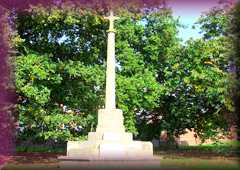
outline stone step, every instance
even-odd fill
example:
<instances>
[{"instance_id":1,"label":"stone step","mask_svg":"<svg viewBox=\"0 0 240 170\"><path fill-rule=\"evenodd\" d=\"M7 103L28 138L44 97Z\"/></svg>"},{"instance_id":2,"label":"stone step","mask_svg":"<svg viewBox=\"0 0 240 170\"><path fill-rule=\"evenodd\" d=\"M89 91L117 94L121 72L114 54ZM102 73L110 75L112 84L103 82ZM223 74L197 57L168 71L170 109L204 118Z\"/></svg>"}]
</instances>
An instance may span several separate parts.
<instances>
[{"instance_id":1,"label":"stone step","mask_svg":"<svg viewBox=\"0 0 240 170\"><path fill-rule=\"evenodd\" d=\"M131 141L133 140L133 136L132 133L128 133L124 132L125 133L108 132L92 132L88 133L88 140L91 141L101 140L112 141Z\"/></svg>"},{"instance_id":2,"label":"stone step","mask_svg":"<svg viewBox=\"0 0 240 170\"><path fill-rule=\"evenodd\" d=\"M67 156L70 158L74 158L81 160L134 160L148 160L152 159L153 154L152 151L152 144L151 142L131 141L122 141L101 140L103 141L93 142L88 141L86 142L68 142Z\"/></svg>"}]
</instances>

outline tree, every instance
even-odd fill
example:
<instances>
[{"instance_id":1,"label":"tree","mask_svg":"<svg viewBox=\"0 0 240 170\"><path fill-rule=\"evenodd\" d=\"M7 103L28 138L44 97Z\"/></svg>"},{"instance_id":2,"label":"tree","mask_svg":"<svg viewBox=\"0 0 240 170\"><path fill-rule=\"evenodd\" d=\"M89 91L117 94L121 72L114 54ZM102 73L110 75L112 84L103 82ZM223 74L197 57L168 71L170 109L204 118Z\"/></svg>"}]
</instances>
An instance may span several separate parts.
<instances>
[{"instance_id":1,"label":"tree","mask_svg":"<svg viewBox=\"0 0 240 170\"><path fill-rule=\"evenodd\" d=\"M156 68L158 75L158 82L164 87L160 94L158 107L152 112L145 111L142 116L141 122L139 125L142 137L150 139L154 137L158 137L161 130L167 130L170 140L174 141L174 137L185 133L185 129L193 130L203 140L210 138L216 139L220 131L225 133L231 121L235 119L232 113L234 109L230 94L231 88L230 82L231 78L229 71L229 60L228 55L231 48L231 43L229 39L226 35L228 22L226 9L214 8L199 19L198 23L201 29L204 34L202 39L195 40L191 39L184 45L180 45L176 39L176 36L170 36L172 41L168 39L167 43L163 43L164 47L159 49L151 41L146 44L153 49L146 51L151 57L155 57L157 61L151 60L148 61L151 66ZM152 27L154 31L150 34L152 39L158 40L156 44L160 44L164 40L158 37L165 34L158 29L161 22L160 22L155 21ZM169 33L176 33L176 27L171 27L165 31Z\"/></svg>"},{"instance_id":2,"label":"tree","mask_svg":"<svg viewBox=\"0 0 240 170\"><path fill-rule=\"evenodd\" d=\"M233 79L233 88L232 86L233 93L232 97L234 102L235 108L236 117L237 117L236 121L238 128L239 129L240 121L240 102L239 104L240 98L240 86L239 82L240 78L240 59L239 55L240 49L239 43L240 35L239 29L240 30L239 26L240 8L240 3L238 2L237 2L230 13L229 14L229 20L231 24L230 25L228 28L229 32L228 36L232 41L232 43L233 49L229 55L229 57L234 64L232 65ZM239 137L240 131L238 131L238 135Z\"/></svg>"},{"instance_id":3,"label":"tree","mask_svg":"<svg viewBox=\"0 0 240 170\"><path fill-rule=\"evenodd\" d=\"M104 43L105 37L104 31L106 26L103 19L86 11L81 14L75 13L71 11L62 11L55 8L48 12L43 9L34 9L29 13L19 13L16 19L18 34L14 40L20 53L16 58L16 87L21 99L19 103L20 122L24 130L22 133L26 138L45 139L51 138L60 140L73 139L84 136L94 127L95 123L96 111L103 103L104 71L104 65L98 63L103 63L106 51ZM73 112L67 113L60 109L61 104L68 107ZM75 110L80 110L79 114ZM79 130L77 127L83 127ZM67 39L61 41L65 37Z\"/></svg>"}]
</instances>

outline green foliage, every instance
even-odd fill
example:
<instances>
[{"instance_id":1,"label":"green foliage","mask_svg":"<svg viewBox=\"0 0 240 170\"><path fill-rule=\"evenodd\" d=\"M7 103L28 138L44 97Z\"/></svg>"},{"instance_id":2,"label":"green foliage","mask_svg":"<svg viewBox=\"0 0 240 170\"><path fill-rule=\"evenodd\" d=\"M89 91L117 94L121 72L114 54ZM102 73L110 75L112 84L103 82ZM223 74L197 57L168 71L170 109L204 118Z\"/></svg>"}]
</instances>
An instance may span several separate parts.
<instances>
[{"instance_id":1,"label":"green foliage","mask_svg":"<svg viewBox=\"0 0 240 170\"><path fill-rule=\"evenodd\" d=\"M227 110L226 97L228 88L227 73L221 68L221 64L225 65L228 63L222 63L217 60L221 57L215 54L222 54L218 49L214 49L217 42L208 42L201 40L192 41L190 40L182 52L185 57L182 59L178 58L173 60L169 59L169 63L171 66L166 69L166 86L168 87L171 98L175 101L170 104L168 114L170 113L174 116L176 111L178 112L177 119L171 123L171 116L166 122L175 126L171 126L172 130L184 128L193 127L199 136L200 135L204 140L204 137L208 138L218 134L218 128L225 127L224 114Z\"/></svg>"},{"instance_id":2,"label":"green foliage","mask_svg":"<svg viewBox=\"0 0 240 170\"><path fill-rule=\"evenodd\" d=\"M51 139L61 140L63 141L67 139L74 139L79 136L76 129L79 126L86 129L79 134L85 135L94 122L94 115L90 114L86 115L82 112L81 115L74 115L74 113L67 114L63 114L56 102L61 100L60 92L57 98L55 94L51 94L53 90L62 90L58 88L62 84L63 78L58 69L64 64L61 62L53 62L49 56L30 53L29 54L16 57L16 87L19 94L20 102L18 106L18 109L20 113L20 123L24 130L21 137L27 138L31 137L44 140ZM83 74L87 76L86 72L91 73L95 71L85 67L80 67L80 64L76 64L76 69L72 66L70 70L69 69L71 65L68 63L64 65L65 69L65 72L74 77L76 76L81 77ZM94 77L92 77L87 81L92 82ZM95 95L88 97L94 99ZM66 103L69 101L65 98ZM97 79L93 81L99 81ZM64 96L64 90L62 94Z\"/></svg>"},{"instance_id":3,"label":"green foliage","mask_svg":"<svg viewBox=\"0 0 240 170\"><path fill-rule=\"evenodd\" d=\"M122 109L124 113L125 119L124 119L127 130L136 134L137 134L136 123L136 113L143 109L147 110L151 110L157 106L157 102L159 95L159 90L160 86L156 81L154 72L149 69L144 62L144 54L142 50L144 31L145 33L144 26L138 22L141 22L141 16L134 18L129 14L127 14L126 10L124 16L117 22L116 26L118 31L116 39L116 52L117 60L120 66L120 67L117 71L118 74L117 79L117 99L118 107Z\"/></svg>"},{"instance_id":4,"label":"green foliage","mask_svg":"<svg viewBox=\"0 0 240 170\"><path fill-rule=\"evenodd\" d=\"M225 35L227 34L226 29L229 21L226 9L217 7L213 8L208 12L200 18L199 17L198 23L201 25L200 28L204 34L204 38L207 39L220 36Z\"/></svg>"},{"instance_id":5,"label":"green foliage","mask_svg":"<svg viewBox=\"0 0 240 170\"><path fill-rule=\"evenodd\" d=\"M17 146L16 148L16 152L21 153L27 153L25 152L30 153L59 153L61 154L65 152L65 147L56 147L56 148L44 146Z\"/></svg>"},{"instance_id":6,"label":"green foliage","mask_svg":"<svg viewBox=\"0 0 240 170\"><path fill-rule=\"evenodd\" d=\"M16 74L16 87L20 93L24 93L26 97L30 99L32 101L37 104L43 105L47 103L49 101L50 95L50 89L42 84L39 84L39 82L46 82L51 85L56 85L61 83L62 78L57 74L56 73L56 69L57 65L56 64L51 62L48 56L40 56L36 54L32 54L30 53L25 56L20 56L16 58L17 71Z\"/></svg>"},{"instance_id":7,"label":"green foliage","mask_svg":"<svg viewBox=\"0 0 240 170\"><path fill-rule=\"evenodd\" d=\"M16 87L20 97L19 105L20 125L24 130L20 133L20 137L42 140L54 139L63 141L69 139L83 138L96 124L96 110L103 105L103 89L105 76L104 69L104 65L99 65L103 60L105 56L105 50L102 46L105 34L104 29L105 23L102 23L102 19L86 11L81 15L68 10L65 11L54 9L50 11L40 8L35 8L29 13L19 13L16 17L16 22L18 34L13 39L20 55L16 57ZM61 104L66 106L73 112L67 113L60 109ZM74 128L81 126L82 130ZM80 113L76 114L76 110L80 110ZM66 40L60 40L66 36ZM93 34L102 35L97 37ZM75 126L71 128L71 124ZM102 56L101 59L98 55Z\"/></svg>"},{"instance_id":8,"label":"green foliage","mask_svg":"<svg viewBox=\"0 0 240 170\"><path fill-rule=\"evenodd\" d=\"M240 38L240 23L239 19L240 15L240 2L236 2L236 4L232 9L230 12L229 17L229 23L230 21L229 30L228 28L229 32L228 37L231 38L232 42L232 49L233 49L229 55L233 62L234 69L233 74L233 96L235 107L235 112L238 113L237 122L238 128L239 130L240 122L240 114L239 116L240 110L240 67L240 59L239 55L240 51L240 46L239 42ZM238 136L240 133L240 132L238 132Z\"/></svg>"},{"instance_id":9,"label":"green foliage","mask_svg":"<svg viewBox=\"0 0 240 170\"><path fill-rule=\"evenodd\" d=\"M152 111L144 113L143 120L139 126L143 138L150 139L154 137L158 138L159 134L162 130L167 130L170 140L174 140L173 136L177 136L186 132L184 130L194 128L195 133L199 135L203 141L209 138L216 139L217 135L220 131L225 131L233 123L229 120L233 115L230 113L234 111L232 99L230 94L231 86L229 83L232 75L228 73L229 67L228 53L231 48L230 40L224 34L226 27L226 16L223 10L214 9L198 20L205 37L196 40L190 39L184 46L180 45L176 37L177 25L173 20L155 21L149 23L149 30L153 29L153 31L149 31L148 37L150 37L148 42L145 47L145 53L151 57L146 58L147 63L157 70L157 80L163 86L159 99L158 107ZM161 46L161 42L167 38L158 35L164 35L163 32L171 33L170 39ZM161 25L165 21L171 21L168 27L161 29ZM216 31L215 27L219 28Z\"/></svg>"}]
</instances>

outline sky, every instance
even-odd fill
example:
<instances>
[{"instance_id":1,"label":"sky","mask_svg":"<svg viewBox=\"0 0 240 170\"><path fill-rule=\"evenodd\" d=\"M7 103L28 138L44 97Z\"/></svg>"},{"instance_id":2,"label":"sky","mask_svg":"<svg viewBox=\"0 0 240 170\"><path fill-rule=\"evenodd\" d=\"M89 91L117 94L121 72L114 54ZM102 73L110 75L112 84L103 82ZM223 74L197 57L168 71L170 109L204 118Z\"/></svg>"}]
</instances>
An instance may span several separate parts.
<instances>
[{"instance_id":1,"label":"sky","mask_svg":"<svg viewBox=\"0 0 240 170\"><path fill-rule=\"evenodd\" d=\"M194 38L198 38L203 37L198 26L194 30L192 27L197 20L201 15L203 12L207 12L208 11L212 8L218 6L220 1L235 1L233 0L166 0L167 4L167 6L171 8L173 11L173 15L176 19L177 18L179 17L180 23L184 25L185 27L179 29L179 36L183 41L183 43L191 37ZM59 41L61 44L67 38L63 36Z\"/></svg>"},{"instance_id":2,"label":"sky","mask_svg":"<svg viewBox=\"0 0 240 170\"><path fill-rule=\"evenodd\" d=\"M199 28L193 29L192 28L192 27L197 20L201 15L202 13L207 11L213 7L218 5L219 0L168 0L167 5L172 8L173 12L173 16L177 18L178 17L180 17L180 22L186 26L186 28L181 28L179 31L179 36L183 41L184 42L190 38L191 37L196 38L200 38L201 36Z\"/></svg>"}]
</instances>

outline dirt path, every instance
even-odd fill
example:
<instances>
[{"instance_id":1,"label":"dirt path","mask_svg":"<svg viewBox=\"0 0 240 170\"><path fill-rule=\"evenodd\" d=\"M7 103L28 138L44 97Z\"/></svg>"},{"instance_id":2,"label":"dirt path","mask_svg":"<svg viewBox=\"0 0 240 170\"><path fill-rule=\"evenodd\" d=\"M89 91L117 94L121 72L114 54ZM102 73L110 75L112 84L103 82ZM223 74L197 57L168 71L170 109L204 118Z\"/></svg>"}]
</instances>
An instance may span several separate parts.
<instances>
[{"instance_id":1,"label":"dirt path","mask_svg":"<svg viewBox=\"0 0 240 170\"><path fill-rule=\"evenodd\" d=\"M43 163L56 163L58 162L57 157L61 155L64 155L64 153L60 154L52 153L18 153L14 156L12 156L8 162L8 164L26 164Z\"/></svg>"}]
</instances>

